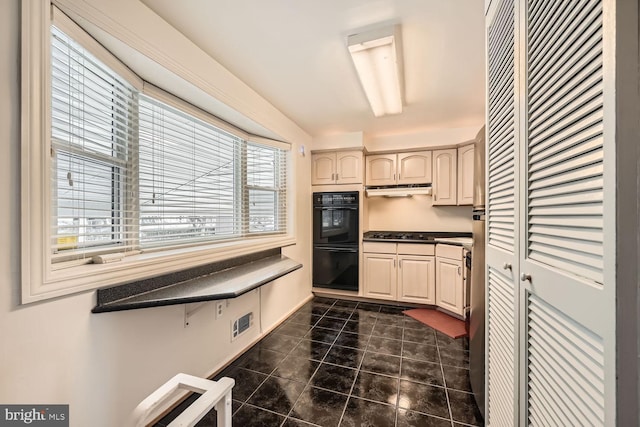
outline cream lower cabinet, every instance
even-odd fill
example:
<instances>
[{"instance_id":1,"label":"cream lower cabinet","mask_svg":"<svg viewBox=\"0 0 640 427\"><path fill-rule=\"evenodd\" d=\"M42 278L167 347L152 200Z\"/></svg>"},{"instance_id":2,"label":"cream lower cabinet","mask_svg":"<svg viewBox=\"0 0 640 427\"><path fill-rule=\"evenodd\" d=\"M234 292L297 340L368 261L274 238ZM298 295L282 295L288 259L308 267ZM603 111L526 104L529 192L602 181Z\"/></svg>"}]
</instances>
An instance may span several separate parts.
<instances>
[{"instance_id":1,"label":"cream lower cabinet","mask_svg":"<svg viewBox=\"0 0 640 427\"><path fill-rule=\"evenodd\" d=\"M431 256L403 255L398 255L398 301L431 304L435 304L435 296L436 292L435 285L435 258Z\"/></svg>"},{"instance_id":2,"label":"cream lower cabinet","mask_svg":"<svg viewBox=\"0 0 640 427\"><path fill-rule=\"evenodd\" d=\"M434 245L364 242L364 284L363 289L365 297L397 301L427 304L435 304L435 270Z\"/></svg>"},{"instance_id":3,"label":"cream lower cabinet","mask_svg":"<svg viewBox=\"0 0 640 427\"><path fill-rule=\"evenodd\" d=\"M453 313L463 316L465 311L465 305L466 295L463 280L463 248L458 246L438 244L436 248L435 268L436 272L436 305Z\"/></svg>"},{"instance_id":4,"label":"cream lower cabinet","mask_svg":"<svg viewBox=\"0 0 640 427\"><path fill-rule=\"evenodd\" d=\"M390 300L396 300L397 290L397 256L394 254L368 253L364 253L364 293L366 297Z\"/></svg>"}]
</instances>

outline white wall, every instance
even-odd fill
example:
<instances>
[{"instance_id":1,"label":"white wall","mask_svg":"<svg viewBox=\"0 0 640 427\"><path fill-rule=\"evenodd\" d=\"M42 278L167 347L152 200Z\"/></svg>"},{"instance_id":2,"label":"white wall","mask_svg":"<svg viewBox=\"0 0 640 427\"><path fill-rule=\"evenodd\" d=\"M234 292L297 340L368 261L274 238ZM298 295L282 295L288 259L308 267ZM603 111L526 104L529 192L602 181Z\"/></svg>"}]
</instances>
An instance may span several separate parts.
<instances>
[{"instance_id":1,"label":"white wall","mask_svg":"<svg viewBox=\"0 0 640 427\"><path fill-rule=\"evenodd\" d=\"M296 184L295 201L298 244L284 250L287 255L303 263L303 268L262 288L262 296L256 290L232 301L221 320L214 320L214 303L208 303L192 317L188 328L183 327L185 305L181 305L93 315L90 311L95 304L95 292L88 292L25 306L19 305L20 285L20 185L19 181L20 171L20 0L4 0L0 15L0 94L0 187L0 233L5 237L0 252L0 403L55 403L70 404L71 426L122 426L126 417L142 398L178 371L203 376L209 375L259 335L260 317L265 330L274 324L311 294L310 262L311 250L308 222L311 202L310 194L309 157L301 157L294 146L293 155L296 163L293 180ZM256 312L256 326L251 333L230 344L229 322L232 318L248 311ZM311 139L297 142L308 144Z\"/></svg>"},{"instance_id":2,"label":"white wall","mask_svg":"<svg viewBox=\"0 0 640 427\"><path fill-rule=\"evenodd\" d=\"M473 140L484 123L478 123L477 126L458 128L452 128L430 129L407 134L372 136L366 140L367 151L399 150L421 148L428 147L428 148L445 145L453 145L468 141Z\"/></svg>"},{"instance_id":3,"label":"white wall","mask_svg":"<svg viewBox=\"0 0 640 427\"><path fill-rule=\"evenodd\" d=\"M373 197L366 199L368 204L368 224L369 230L386 231L444 231L471 232L472 222L472 208L468 206L433 206L433 197L424 195L417 195L410 198L395 198Z\"/></svg>"}]
</instances>

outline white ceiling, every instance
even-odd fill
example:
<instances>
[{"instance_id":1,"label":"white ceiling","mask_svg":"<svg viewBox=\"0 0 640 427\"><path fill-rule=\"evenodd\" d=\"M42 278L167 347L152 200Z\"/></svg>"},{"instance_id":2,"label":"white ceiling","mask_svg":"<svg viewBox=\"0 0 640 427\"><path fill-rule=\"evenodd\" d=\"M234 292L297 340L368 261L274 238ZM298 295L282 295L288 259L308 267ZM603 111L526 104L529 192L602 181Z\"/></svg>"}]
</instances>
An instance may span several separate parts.
<instances>
[{"instance_id":1,"label":"white ceiling","mask_svg":"<svg viewBox=\"0 0 640 427\"><path fill-rule=\"evenodd\" d=\"M361 131L373 136L417 133L425 130L477 126L484 122L484 25L483 0L170 0L141 0L149 7L295 122L312 136ZM405 89L405 107L402 115L374 117L361 88L345 44L346 37L364 28L375 26L383 23L400 23L402 31Z\"/></svg>"}]
</instances>

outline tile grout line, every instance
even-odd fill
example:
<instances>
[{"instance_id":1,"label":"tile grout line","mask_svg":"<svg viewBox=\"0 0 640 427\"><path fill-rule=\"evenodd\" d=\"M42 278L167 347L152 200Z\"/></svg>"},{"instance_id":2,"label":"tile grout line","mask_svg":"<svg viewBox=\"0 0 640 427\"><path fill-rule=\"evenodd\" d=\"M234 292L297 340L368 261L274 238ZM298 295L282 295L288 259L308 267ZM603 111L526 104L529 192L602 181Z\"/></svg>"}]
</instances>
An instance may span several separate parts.
<instances>
[{"instance_id":1,"label":"tile grout line","mask_svg":"<svg viewBox=\"0 0 640 427\"><path fill-rule=\"evenodd\" d=\"M359 375L361 371L361 367L364 361L369 344L372 337L372 333L378 321L377 315L374 322L373 321L372 332L368 335L367 343L363 352L363 356L358 365L356 369L356 375L354 379L353 383L349 391L346 402L339 420L338 425L339 426L341 425L344 418L346 412L347 406L352 396L352 393ZM379 306L377 314L381 311ZM353 315L353 311L350 317ZM354 310L358 307L356 306Z\"/></svg>"},{"instance_id":2,"label":"tile grout line","mask_svg":"<svg viewBox=\"0 0 640 427\"><path fill-rule=\"evenodd\" d=\"M335 342L346 324L346 320L345 323L340 331L333 340L331 344L329 344L329 348L323 357L320 361L313 374L310 376L308 381L307 381L303 390L291 407L285 418L281 424L282 427L289 418L295 406L304 392L310 385L311 381L333 347ZM335 307L336 299L331 305L323 314L309 331L314 327L325 317L327 312L331 309ZM306 419L302 421L307 422Z\"/></svg>"},{"instance_id":3,"label":"tile grout line","mask_svg":"<svg viewBox=\"0 0 640 427\"><path fill-rule=\"evenodd\" d=\"M438 332L434 331L434 336L437 350L438 354L438 358L440 365L441 373L443 381L449 414L451 426L454 427L454 422L451 407L448 390L441 357L440 351L440 347L438 339L437 333Z\"/></svg>"},{"instance_id":4,"label":"tile grout line","mask_svg":"<svg viewBox=\"0 0 640 427\"><path fill-rule=\"evenodd\" d=\"M270 372L269 374L266 374L266 377L254 390L240 406L232 415L232 417L236 413L246 404L253 407L280 415L283 415L265 408L261 407L248 403L250 399L254 396L257 391L269 378L273 377L273 373L284 359L286 359L299 344L305 339L302 337L293 337L298 339L298 343L290 350L286 353L282 353L286 355ZM324 317L324 313L311 327L309 331ZM264 372L255 371L250 369L248 369L241 367L237 368L248 370L252 372L256 372L261 374L265 374ZM266 336L259 341L253 346L259 346L262 341ZM286 421L288 414L284 416L284 420L280 425L282 426ZM286 379L290 381L294 381L295 380ZM285 324L285 322L283 322L281 326ZM314 313L310 312L311 316ZM271 333L275 332L276 328ZM332 305L327 311L334 305ZM276 351L275 349L270 351ZM292 411L290 409L289 413ZM283 334L281 335L288 336ZM305 335L306 337L306 332ZM314 373L315 375L315 370Z\"/></svg>"},{"instance_id":5,"label":"tile grout line","mask_svg":"<svg viewBox=\"0 0 640 427\"><path fill-rule=\"evenodd\" d=\"M399 407L400 389L400 383L402 375L402 370L404 347L404 341L405 343L404 334L405 330L404 325L404 319L403 317L402 326L402 338L401 342L400 361L400 367L399 374L397 382L397 387L395 411L395 417L394 426L398 427L397 426L400 406Z\"/></svg>"}]
</instances>

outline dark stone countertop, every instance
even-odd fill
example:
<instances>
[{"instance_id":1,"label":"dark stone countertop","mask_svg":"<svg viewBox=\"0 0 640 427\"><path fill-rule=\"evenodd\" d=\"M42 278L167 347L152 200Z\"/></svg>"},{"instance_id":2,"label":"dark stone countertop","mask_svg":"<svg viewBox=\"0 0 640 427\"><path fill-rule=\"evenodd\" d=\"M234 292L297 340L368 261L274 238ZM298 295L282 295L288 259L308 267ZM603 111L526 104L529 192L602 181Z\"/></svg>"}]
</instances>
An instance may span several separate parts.
<instances>
[{"instance_id":1,"label":"dark stone countertop","mask_svg":"<svg viewBox=\"0 0 640 427\"><path fill-rule=\"evenodd\" d=\"M134 284L122 285L98 290L98 303L91 312L98 313L125 310L226 299L234 298L268 283L302 267L302 264L280 254L275 254L242 264L229 267L201 276L168 284L164 283L151 289L146 289L144 285L139 285L137 291L131 292L129 288Z\"/></svg>"},{"instance_id":2,"label":"dark stone countertop","mask_svg":"<svg viewBox=\"0 0 640 427\"><path fill-rule=\"evenodd\" d=\"M395 243L406 243L429 244L445 243L450 244L463 246L463 242L457 242L449 239L467 238L472 239L472 233L468 232L453 232L431 231L412 232L402 231L369 231L364 234L363 241L368 242ZM372 236L376 234L390 235L392 238L377 238Z\"/></svg>"}]
</instances>

